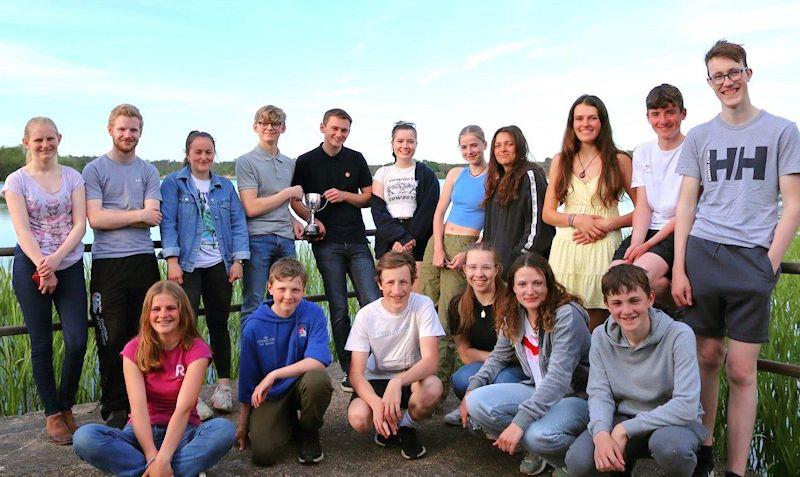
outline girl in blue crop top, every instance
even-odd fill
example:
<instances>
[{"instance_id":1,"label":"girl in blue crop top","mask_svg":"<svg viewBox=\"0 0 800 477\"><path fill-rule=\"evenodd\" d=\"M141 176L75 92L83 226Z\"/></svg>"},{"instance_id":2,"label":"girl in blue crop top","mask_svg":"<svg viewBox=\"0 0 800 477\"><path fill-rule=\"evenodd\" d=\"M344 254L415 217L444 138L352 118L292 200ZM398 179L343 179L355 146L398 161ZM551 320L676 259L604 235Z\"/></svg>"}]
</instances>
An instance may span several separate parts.
<instances>
[{"instance_id":1,"label":"girl in blue crop top","mask_svg":"<svg viewBox=\"0 0 800 477\"><path fill-rule=\"evenodd\" d=\"M466 249L478 239L484 224L484 214L481 204L483 200L487 166L484 155L487 145L483 131L479 126L471 125L463 128L459 135L459 146L462 156L469 166L452 168L447 174L433 218L433 234L426 247L419 275L422 293L430 297L437 306L440 322L448 334L440 343L440 363L438 376L447 387L456 363L455 347L448 325L448 308L453 297L463 291L466 283L461 268L464 262ZM452 201L452 208L446 222L444 216Z\"/></svg>"}]
</instances>

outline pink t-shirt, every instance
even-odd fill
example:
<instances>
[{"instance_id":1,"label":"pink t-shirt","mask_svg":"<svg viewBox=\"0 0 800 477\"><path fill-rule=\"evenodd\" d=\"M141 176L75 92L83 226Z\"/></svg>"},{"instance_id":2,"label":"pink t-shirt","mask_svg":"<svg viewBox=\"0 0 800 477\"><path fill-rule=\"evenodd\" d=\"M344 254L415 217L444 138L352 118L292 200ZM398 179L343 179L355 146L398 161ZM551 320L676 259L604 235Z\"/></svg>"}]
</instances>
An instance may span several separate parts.
<instances>
[{"instance_id":1,"label":"pink t-shirt","mask_svg":"<svg viewBox=\"0 0 800 477\"><path fill-rule=\"evenodd\" d=\"M210 359L212 355L209 347L202 339L196 339L191 348L185 351L180 345L161 354L162 370L144 374L148 411L150 419L152 425L167 426L174 411L186 371L191 363L199 359ZM137 336L127 343L120 355L135 363L139 341ZM192 407L189 420L190 425L198 426L200 421L194 405Z\"/></svg>"},{"instance_id":2,"label":"pink t-shirt","mask_svg":"<svg viewBox=\"0 0 800 477\"><path fill-rule=\"evenodd\" d=\"M73 227L72 210L72 194L75 189L84 186L83 178L76 170L66 166L61 166L61 185L58 192L52 193L46 190L23 168L16 170L7 177L1 193L12 191L24 197L28 214L30 231L44 254L49 255L56 251L65 241ZM62 270L72 265L82 258L84 246L79 242L74 249L64 258L57 269Z\"/></svg>"}]
</instances>

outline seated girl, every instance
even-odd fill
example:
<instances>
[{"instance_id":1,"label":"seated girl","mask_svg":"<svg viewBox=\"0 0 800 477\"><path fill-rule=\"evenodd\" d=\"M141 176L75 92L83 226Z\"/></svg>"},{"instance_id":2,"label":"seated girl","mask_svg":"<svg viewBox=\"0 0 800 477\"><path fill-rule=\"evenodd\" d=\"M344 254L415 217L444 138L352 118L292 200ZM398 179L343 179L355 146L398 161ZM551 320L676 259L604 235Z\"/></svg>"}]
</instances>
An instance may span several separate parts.
<instances>
[{"instance_id":1,"label":"seated girl","mask_svg":"<svg viewBox=\"0 0 800 477\"><path fill-rule=\"evenodd\" d=\"M497 312L502 319L497 344L476 375L472 377L461 409L466 423L467 414L495 441L494 446L512 455L520 444L528 451L520 466L521 473L533 475L543 472L548 462L557 467L563 467L565 453L578 435L586 429L589 417L585 391L588 375L590 336L588 329L588 315L578 298L570 294L557 282L547 261L536 253L518 256L509 270L512 285L498 301ZM527 378L520 383L490 384L500 372L517 358Z\"/></svg>"},{"instance_id":2,"label":"seated girl","mask_svg":"<svg viewBox=\"0 0 800 477\"><path fill-rule=\"evenodd\" d=\"M232 423L222 418L215 418L201 424L195 407L211 357L210 348L199 336L189 299L179 284L169 281L160 281L153 285L146 294L140 322L140 333L126 345L122 352L124 377L131 408L129 422L122 430L99 424L89 424L81 427L74 433L73 446L77 455L98 469L118 475L181 476L194 476L214 466L230 450L235 438L235 429Z\"/></svg>"},{"instance_id":3,"label":"seated girl","mask_svg":"<svg viewBox=\"0 0 800 477\"><path fill-rule=\"evenodd\" d=\"M467 249L464 270L468 286L464 292L454 297L449 308L449 329L453 330L456 347L460 360L464 364L451 377L452 388L458 400L463 398L471 377L477 373L496 344L498 324L495 317L494 308L495 299L505 293L507 287L500 277L501 268L495 252L488 244L480 242L472 245ZM515 362L498 373L493 383L516 383L527 379L521 367ZM444 416L445 423L457 426L462 425L460 410L458 408Z\"/></svg>"}]
</instances>

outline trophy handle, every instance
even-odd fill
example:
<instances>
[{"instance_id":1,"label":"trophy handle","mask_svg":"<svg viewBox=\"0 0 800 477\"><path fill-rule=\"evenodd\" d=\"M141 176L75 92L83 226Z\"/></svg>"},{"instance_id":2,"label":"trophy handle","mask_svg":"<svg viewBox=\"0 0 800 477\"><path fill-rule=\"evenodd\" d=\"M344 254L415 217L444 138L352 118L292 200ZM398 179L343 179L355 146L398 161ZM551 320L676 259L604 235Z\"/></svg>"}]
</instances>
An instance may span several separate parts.
<instances>
[{"instance_id":1,"label":"trophy handle","mask_svg":"<svg viewBox=\"0 0 800 477\"><path fill-rule=\"evenodd\" d=\"M324 201L324 205L318 209L317 210L316 212L319 212L323 210L329 203L329 201L325 198L322 196L321 195L321 200Z\"/></svg>"}]
</instances>

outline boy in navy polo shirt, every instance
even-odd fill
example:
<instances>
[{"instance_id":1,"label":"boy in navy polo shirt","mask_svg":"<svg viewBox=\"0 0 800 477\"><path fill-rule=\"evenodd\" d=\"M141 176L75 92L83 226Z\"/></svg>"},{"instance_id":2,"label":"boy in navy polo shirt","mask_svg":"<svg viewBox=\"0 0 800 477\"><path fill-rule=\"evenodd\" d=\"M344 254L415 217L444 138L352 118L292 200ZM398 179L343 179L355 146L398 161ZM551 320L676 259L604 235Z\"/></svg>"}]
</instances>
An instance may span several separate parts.
<instances>
[{"instance_id":1,"label":"boy in navy polo shirt","mask_svg":"<svg viewBox=\"0 0 800 477\"><path fill-rule=\"evenodd\" d=\"M361 213L361 209L369 206L372 188L372 177L364 156L360 152L344 147L352 122L350 115L342 109L331 109L324 114L320 129L323 134L323 141L320 146L298 157L291 185L300 185L305 193L320 193L325 199L328 205L314 217L320 229L320 237L311 244L317 266L321 275L330 311L331 326L338 359L345 374L340 387L345 391L354 392L347 377L350 366L350 353L344 349L350 332L351 321L348 310L347 283L348 274L353 283L360 307L363 307L381 297L374 279L375 273L374 259L367 240ZM292 208L302 219L309 220L309 214L296 199L292 201Z\"/></svg>"},{"instance_id":2,"label":"boy in navy polo shirt","mask_svg":"<svg viewBox=\"0 0 800 477\"><path fill-rule=\"evenodd\" d=\"M241 451L251 443L253 462L258 465L268 465L274 461L279 451L290 439L296 426L299 436L299 463L312 464L322 461L324 457L319 440L319 431L332 394L331 381L325 369L332 361L326 319L320 306L303 299L307 275L302 264L293 258L281 258L270 269L268 288L273 299L265 302L247 319L241 338L240 371L238 396L241 403L237 432L237 440Z\"/></svg>"}]
</instances>

